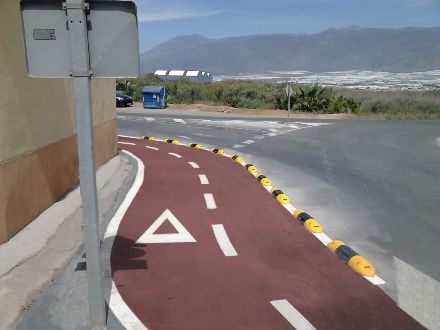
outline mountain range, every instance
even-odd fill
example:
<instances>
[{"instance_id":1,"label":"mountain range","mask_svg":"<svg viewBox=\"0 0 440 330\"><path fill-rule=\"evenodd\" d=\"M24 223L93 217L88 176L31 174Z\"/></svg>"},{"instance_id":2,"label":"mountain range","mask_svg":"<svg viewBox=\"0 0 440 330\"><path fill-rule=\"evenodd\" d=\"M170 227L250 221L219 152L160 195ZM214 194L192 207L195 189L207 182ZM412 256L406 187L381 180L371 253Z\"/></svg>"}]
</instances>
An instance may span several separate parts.
<instances>
[{"instance_id":1,"label":"mountain range","mask_svg":"<svg viewBox=\"0 0 440 330\"><path fill-rule=\"evenodd\" d=\"M355 70L363 70L397 72L410 72L440 69L440 27L424 28L406 28L392 29L350 27L346 28L331 29L315 34L280 34L256 35L218 39L211 39L201 35L177 36L141 54L141 73L153 72L158 69L173 69L210 71L215 75L255 74L277 71L305 70L315 72Z\"/></svg>"}]
</instances>

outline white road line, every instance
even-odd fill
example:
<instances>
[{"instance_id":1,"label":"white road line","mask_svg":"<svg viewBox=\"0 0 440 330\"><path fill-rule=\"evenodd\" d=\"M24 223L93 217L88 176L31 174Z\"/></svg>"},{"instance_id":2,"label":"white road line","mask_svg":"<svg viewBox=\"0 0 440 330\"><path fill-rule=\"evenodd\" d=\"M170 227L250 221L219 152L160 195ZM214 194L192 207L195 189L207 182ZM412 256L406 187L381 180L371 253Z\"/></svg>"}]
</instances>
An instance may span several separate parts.
<instances>
[{"instance_id":1,"label":"white road line","mask_svg":"<svg viewBox=\"0 0 440 330\"><path fill-rule=\"evenodd\" d=\"M191 138L186 136L178 136L181 138L191 140Z\"/></svg>"},{"instance_id":2,"label":"white road line","mask_svg":"<svg viewBox=\"0 0 440 330\"><path fill-rule=\"evenodd\" d=\"M215 224L217 225L212 225L213 231L219 246L225 256L229 257L230 256L236 256L238 255L229 238L227 234L223 225L221 224Z\"/></svg>"},{"instance_id":3,"label":"white road line","mask_svg":"<svg viewBox=\"0 0 440 330\"><path fill-rule=\"evenodd\" d=\"M182 158L182 156L178 154L170 152L168 154L178 158Z\"/></svg>"},{"instance_id":4,"label":"white road line","mask_svg":"<svg viewBox=\"0 0 440 330\"><path fill-rule=\"evenodd\" d=\"M294 327L298 330L315 330L316 328L297 310L286 300L275 300L270 302L286 320Z\"/></svg>"},{"instance_id":5,"label":"white road line","mask_svg":"<svg viewBox=\"0 0 440 330\"><path fill-rule=\"evenodd\" d=\"M279 129L269 128L271 129L268 129L270 132L277 133L281 131Z\"/></svg>"},{"instance_id":6,"label":"white road line","mask_svg":"<svg viewBox=\"0 0 440 330\"><path fill-rule=\"evenodd\" d=\"M279 135L276 133L268 133L265 135L272 137Z\"/></svg>"},{"instance_id":7,"label":"white road line","mask_svg":"<svg viewBox=\"0 0 440 330\"><path fill-rule=\"evenodd\" d=\"M242 143L250 145L251 144L255 143L255 141L250 139L251 140L249 140L242 142Z\"/></svg>"},{"instance_id":8,"label":"white road line","mask_svg":"<svg viewBox=\"0 0 440 330\"><path fill-rule=\"evenodd\" d=\"M294 211L295 213L296 209L293 205L289 203L290 204L282 204L287 211L289 211L289 213L293 214Z\"/></svg>"},{"instance_id":9,"label":"white road line","mask_svg":"<svg viewBox=\"0 0 440 330\"><path fill-rule=\"evenodd\" d=\"M318 126L329 125L326 123L315 123L307 122L309 123L303 122L295 122L296 124L300 124L310 126L316 126L314 127Z\"/></svg>"},{"instance_id":10,"label":"white road line","mask_svg":"<svg viewBox=\"0 0 440 330\"><path fill-rule=\"evenodd\" d=\"M144 180L144 165L142 161L134 155L126 151L122 151L137 160L138 168L135 180L132 186L126 195L124 200L110 222L106 230L104 237L105 238L102 244L102 248L104 259L103 269L111 274L110 256L112 247L120 224L126 212L139 190ZM110 308L121 324L126 328L130 330L134 330L147 329L132 311L122 298L114 282L112 281L111 291L107 299Z\"/></svg>"},{"instance_id":11,"label":"white road line","mask_svg":"<svg viewBox=\"0 0 440 330\"><path fill-rule=\"evenodd\" d=\"M153 150L157 150L156 151L160 149L155 147L150 146L146 146L146 148Z\"/></svg>"},{"instance_id":12,"label":"white road line","mask_svg":"<svg viewBox=\"0 0 440 330\"><path fill-rule=\"evenodd\" d=\"M238 149L246 147L243 145L237 144L233 146L234 149Z\"/></svg>"},{"instance_id":13,"label":"white road line","mask_svg":"<svg viewBox=\"0 0 440 330\"><path fill-rule=\"evenodd\" d=\"M134 143L126 142L122 142L118 141L118 144L129 145L137 145Z\"/></svg>"},{"instance_id":14,"label":"white road line","mask_svg":"<svg viewBox=\"0 0 440 330\"><path fill-rule=\"evenodd\" d=\"M187 124L187 122L185 120L176 118L173 118L173 119L176 123Z\"/></svg>"},{"instance_id":15,"label":"white road line","mask_svg":"<svg viewBox=\"0 0 440 330\"><path fill-rule=\"evenodd\" d=\"M321 241L321 243L322 243L326 246L333 241L333 240L326 235L327 234L321 233L314 233L315 237Z\"/></svg>"},{"instance_id":16,"label":"white road line","mask_svg":"<svg viewBox=\"0 0 440 330\"><path fill-rule=\"evenodd\" d=\"M137 139L144 139L139 137L134 136L122 135L118 135L118 137L126 138Z\"/></svg>"},{"instance_id":17,"label":"white road line","mask_svg":"<svg viewBox=\"0 0 440 330\"><path fill-rule=\"evenodd\" d=\"M188 164L192 166L192 167L197 169L200 168L198 164L194 162L188 162Z\"/></svg>"},{"instance_id":18,"label":"white road line","mask_svg":"<svg viewBox=\"0 0 440 330\"><path fill-rule=\"evenodd\" d=\"M364 276L365 279L369 281L373 284L376 285L382 285L386 283L385 281L376 275L372 277L370 277Z\"/></svg>"},{"instance_id":19,"label":"white road line","mask_svg":"<svg viewBox=\"0 0 440 330\"><path fill-rule=\"evenodd\" d=\"M208 185L209 183L207 176L205 174L201 174L199 175L200 183L203 185Z\"/></svg>"},{"instance_id":20,"label":"white road line","mask_svg":"<svg viewBox=\"0 0 440 330\"><path fill-rule=\"evenodd\" d=\"M260 140L264 139L266 137L263 135L257 135L259 136L255 136L254 138Z\"/></svg>"},{"instance_id":21,"label":"white road line","mask_svg":"<svg viewBox=\"0 0 440 330\"><path fill-rule=\"evenodd\" d=\"M143 117L144 120L150 122L156 121L155 120L155 118L149 117Z\"/></svg>"},{"instance_id":22,"label":"white road line","mask_svg":"<svg viewBox=\"0 0 440 330\"><path fill-rule=\"evenodd\" d=\"M216 209L217 207L214 199L213 194L209 193L205 193L204 196L207 208L208 209Z\"/></svg>"}]
</instances>

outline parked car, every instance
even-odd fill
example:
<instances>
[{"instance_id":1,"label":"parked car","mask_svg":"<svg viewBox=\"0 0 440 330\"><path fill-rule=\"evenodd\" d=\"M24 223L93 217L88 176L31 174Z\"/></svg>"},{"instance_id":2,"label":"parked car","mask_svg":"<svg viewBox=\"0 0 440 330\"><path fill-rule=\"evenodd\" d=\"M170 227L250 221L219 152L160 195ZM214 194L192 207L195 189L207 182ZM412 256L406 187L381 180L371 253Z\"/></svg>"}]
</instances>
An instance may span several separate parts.
<instances>
[{"instance_id":1,"label":"parked car","mask_svg":"<svg viewBox=\"0 0 440 330\"><path fill-rule=\"evenodd\" d=\"M120 91L117 91L116 94L116 107L123 107L132 106L133 104L133 98L127 95Z\"/></svg>"}]
</instances>

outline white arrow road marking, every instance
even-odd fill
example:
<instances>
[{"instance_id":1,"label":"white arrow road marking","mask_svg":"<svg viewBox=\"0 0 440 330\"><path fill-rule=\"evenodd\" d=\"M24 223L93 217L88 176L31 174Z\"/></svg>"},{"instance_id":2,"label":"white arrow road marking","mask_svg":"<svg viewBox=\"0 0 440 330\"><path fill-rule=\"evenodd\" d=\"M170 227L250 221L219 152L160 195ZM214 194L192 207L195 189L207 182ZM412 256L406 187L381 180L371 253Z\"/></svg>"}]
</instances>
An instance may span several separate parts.
<instances>
[{"instance_id":1,"label":"white arrow road marking","mask_svg":"<svg viewBox=\"0 0 440 330\"><path fill-rule=\"evenodd\" d=\"M118 144L129 145L137 145L135 143L123 142L118 141Z\"/></svg>"},{"instance_id":2,"label":"white arrow road marking","mask_svg":"<svg viewBox=\"0 0 440 330\"><path fill-rule=\"evenodd\" d=\"M177 118L173 119L176 123L186 124L188 123L184 120L182 119L178 119Z\"/></svg>"},{"instance_id":3,"label":"white arrow road marking","mask_svg":"<svg viewBox=\"0 0 440 330\"><path fill-rule=\"evenodd\" d=\"M316 328L297 310L286 300L275 300L270 302L290 324L298 330L315 330Z\"/></svg>"},{"instance_id":4,"label":"white arrow road marking","mask_svg":"<svg viewBox=\"0 0 440 330\"><path fill-rule=\"evenodd\" d=\"M202 185L208 185L209 183L207 176L204 174L200 174L199 177L200 181Z\"/></svg>"},{"instance_id":5,"label":"white arrow road marking","mask_svg":"<svg viewBox=\"0 0 440 330\"><path fill-rule=\"evenodd\" d=\"M223 225L221 224L215 224L217 225L212 225L213 230L217 241L221 249L225 256L236 256L238 255L229 238L227 234Z\"/></svg>"},{"instance_id":6,"label":"white arrow road marking","mask_svg":"<svg viewBox=\"0 0 440 330\"><path fill-rule=\"evenodd\" d=\"M146 148L153 150L157 150L155 151L160 150L158 148L150 146L146 146Z\"/></svg>"},{"instance_id":7,"label":"white arrow road marking","mask_svg":"<svg viewBox=\"0 0 440 330\"><path fill-rule=\"evenodd\" d=\"M178 158L182 158L182 156L178 154L170 152L168 154Z\"/></svg>"},{"instance_id":8,"label":"white arrow road marking","mask_svg":"<svg viewBox=\"0 0 440 330\"><path fill-rule=\"evenodd\" d=\"M137 244L166 243L192 243L197 241L194 238L175 216L167 208L159 217L136 242ZM156 231L167 219L174 227L177 231L177 233L167 234L155 234Z\"/></svg>"},{"instance_id":9,"label":"white arrow road marking","mask_svg":"<svg viewBox=\"0 0 440 330\"><path fill-rule=\"evenodd\" d=\"M209 193L205 193L204 196L207 208L208 209L216 209L217 207L214 199L213 194Z\"/></svg>"},{"instance_id":10,"label":"white arrow road marking","mask_svg":"<svg viewBox=\"0 0 440 330\"><path fill-rule=\"evenodd\" d=\"M188 162L188 164L192 166L192 167L197 169L200 168L198 164L194 162Z\"/></svg>"}]
</instances>

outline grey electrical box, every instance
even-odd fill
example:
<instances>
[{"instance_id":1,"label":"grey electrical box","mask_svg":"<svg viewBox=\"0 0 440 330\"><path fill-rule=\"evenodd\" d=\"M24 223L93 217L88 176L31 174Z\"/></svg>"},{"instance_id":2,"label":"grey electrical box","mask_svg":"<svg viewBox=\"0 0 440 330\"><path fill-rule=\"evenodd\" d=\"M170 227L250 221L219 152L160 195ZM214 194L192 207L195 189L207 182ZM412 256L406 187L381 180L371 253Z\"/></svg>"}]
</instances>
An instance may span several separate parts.
<instances>
[{"instance_id":1,"label":"grey electrical box","mask_svg":"<svg viewBox=\"0 0 440 330\"><path fill-rule=\"evenodd\" d=\"M87 19L91 75L96 78L133 78L139 76L140 69L137 13L136 6L132 1L90 1ZM36 1L28 0L21 2L21 9L26 53L28 72L31 77L54 78L67 78L71 76L72 68L69 27L69 23L62 1Z\"/></svg>"}]
</instances>

